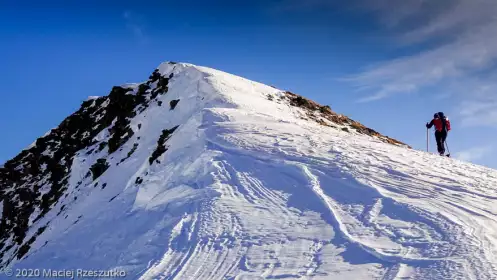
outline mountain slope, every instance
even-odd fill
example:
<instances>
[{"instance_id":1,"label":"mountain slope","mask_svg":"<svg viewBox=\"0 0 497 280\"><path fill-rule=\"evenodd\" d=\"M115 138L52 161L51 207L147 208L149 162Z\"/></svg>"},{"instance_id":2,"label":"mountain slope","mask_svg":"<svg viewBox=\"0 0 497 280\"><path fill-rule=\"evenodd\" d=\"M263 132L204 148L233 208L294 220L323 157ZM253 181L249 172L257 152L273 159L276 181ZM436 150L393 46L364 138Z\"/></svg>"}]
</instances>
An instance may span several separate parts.
<instances>
[{"instance_id":1,"label":"mountain slope","mask_svg":"<svg viewBox=\"0 0 497 280\"><path fill-rule=\"evenodd\" d=\"M109 96L92 98L84 103L81 109L0 169L0 184L2 211L0 246L3 267L58 269L116 269L124 271L128 279L347 279L496 279L496 222L497 174L494 170L413 150L404 144L380 134L305 98L216 70L182 63L163 63L145 83L115 87Z\"/></svg>"}]
</instances>

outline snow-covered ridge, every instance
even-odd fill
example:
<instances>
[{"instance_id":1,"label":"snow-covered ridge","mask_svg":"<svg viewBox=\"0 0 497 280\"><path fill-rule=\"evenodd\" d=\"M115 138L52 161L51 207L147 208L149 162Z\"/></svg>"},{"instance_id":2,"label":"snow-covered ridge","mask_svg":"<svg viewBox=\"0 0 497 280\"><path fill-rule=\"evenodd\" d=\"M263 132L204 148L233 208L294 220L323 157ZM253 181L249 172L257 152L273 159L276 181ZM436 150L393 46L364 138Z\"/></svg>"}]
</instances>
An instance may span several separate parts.
<instances>
[{"instance_id":1,"label":"snow-covered ridge","mask_svg":"<svg viewBox=\"0 0 497 280\"><path fill-rule=\"evenodd\" d=\"M217 70L184 63L162 63L145 82L129 86L114 87L109 95L85 101L81 109L0 169L0 194L2 209L0 240L1 267L57 269L99 269L123 271L129 279L496 279L496 227L497 171L490 169L409 149L406 145L384 136L303 97Z\"/></svg>"},{"instance_id":2,"label":"snow-covered ridge","mask_svg":"<svg viewBox=\"0 0 497 280\"><path fill-rule=\"evenodd\" d=\"M174 75L187 69L196 69L208 75L218 76L222 76L231 82L238 83L242 82L251 87L257 87L267 93L266 97L268 100L286 104L304 109L297 113L299 117L305 120L312 120L322 125L340 129L349 132L349 130L362 134L369 135L391 144L409 147L408 145L397 140L383 135L343 115L333 112L329 106L324 106L317 103L304 97L291 92L282 90L256 82L218 70L206 67L197 66L189 63L178 63L164 62L156 69L164 76ZM246 98L251 96L252 93L258 93L252 97L260 97L260 92L256 91L252 91L246 94ZM230 99L235 94L229 95L231 92L224 92L221 87L217 93L224 94L228 94ZM243 102L234 102L238 106L242 106L247 103L241 100Z\"/></svg>"}]
</instances>

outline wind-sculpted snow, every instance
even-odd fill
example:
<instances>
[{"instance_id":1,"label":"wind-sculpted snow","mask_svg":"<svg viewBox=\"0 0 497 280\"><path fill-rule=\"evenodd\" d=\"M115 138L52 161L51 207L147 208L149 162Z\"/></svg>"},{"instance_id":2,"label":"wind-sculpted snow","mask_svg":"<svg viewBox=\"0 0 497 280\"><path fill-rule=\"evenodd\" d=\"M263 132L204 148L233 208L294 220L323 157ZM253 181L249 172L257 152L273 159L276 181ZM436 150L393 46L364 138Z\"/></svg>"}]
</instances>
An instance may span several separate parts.
<instances>
[{"instance_id":1,"label":"wind-sculpted snow","mask_svg":"<svg viewBox=\"0 0 497 280\"><path fill-rule=\"evenodd\" d=\"M173 75L167 93L156 99L166 104L179 99L173 110L168 106L151 105L129 121L134 133L121 149L106 159L110 166L95 182L83 175L106 151L86 155L90 147L77 153L72 164L68 193L38 224L49 226L32 244L29 252L22 260L13 262L14 268L89 269L116 269L125 271L128 279L497 279L497 221L497 171L387 143L382 139L343 129L347 124L322 125L306 118L308 111L288 103L283 91L211 69L183 64L162 64L158 71L165 76ZM161 145L165 151L150 163L150 155ZM158 141L164 131L177 127L169 138ZM76 188L78 180L83 180L84 187Z\"/></svg>"}]
</instances>

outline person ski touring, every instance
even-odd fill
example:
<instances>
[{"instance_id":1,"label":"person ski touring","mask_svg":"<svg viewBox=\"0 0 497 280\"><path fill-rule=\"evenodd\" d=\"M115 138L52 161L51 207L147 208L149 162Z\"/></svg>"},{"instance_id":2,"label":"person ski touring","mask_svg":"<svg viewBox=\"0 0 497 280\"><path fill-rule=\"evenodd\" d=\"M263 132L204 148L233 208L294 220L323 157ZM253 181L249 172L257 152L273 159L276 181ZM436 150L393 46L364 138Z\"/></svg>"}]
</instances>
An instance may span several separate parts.
<instances>
[{"instance_id":1,"label":"person ski touring","mask_svg":"<svg viewBox=\"0 0 497 280\"><path fill-rule=\"evenodd\" d=\"M445 116L443 112L439 112L434 114L434 118L432 119L430 123L426 123L427 130L428 129L429 129L433 126L435 126L435 135L437 146L437 150L442 157L445 153L445 142L449 131L451 130L450 123L449 119Z\"/></svg>"}]
</instances>

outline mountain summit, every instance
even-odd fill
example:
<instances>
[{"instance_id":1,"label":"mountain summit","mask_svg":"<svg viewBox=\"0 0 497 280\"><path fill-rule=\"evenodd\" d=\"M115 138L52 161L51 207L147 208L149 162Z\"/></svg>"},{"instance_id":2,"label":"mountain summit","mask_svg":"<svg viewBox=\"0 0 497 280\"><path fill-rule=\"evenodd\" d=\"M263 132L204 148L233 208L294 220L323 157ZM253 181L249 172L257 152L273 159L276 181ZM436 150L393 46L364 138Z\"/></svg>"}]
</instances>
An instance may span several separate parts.
<instances>
[{"instance_id":1,"label":"mountain summit","mask_svg":"<svg viewBox=\"0 0 497 280\"><path fill-rule=\"evenodd\" d=\"M125 279L497 279L497 215L497 171L483 167L411 149L408 145L383 135L304 97L216 70L184 63L167 62L160 65L144 83L115 86L107 96L88 98L81 108L0 168L0 253L2 269L41 269L46 273L75 270L111 270Z\"/></svg>"}]
</instances>

